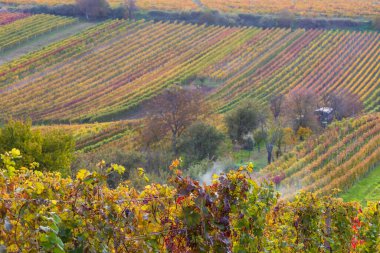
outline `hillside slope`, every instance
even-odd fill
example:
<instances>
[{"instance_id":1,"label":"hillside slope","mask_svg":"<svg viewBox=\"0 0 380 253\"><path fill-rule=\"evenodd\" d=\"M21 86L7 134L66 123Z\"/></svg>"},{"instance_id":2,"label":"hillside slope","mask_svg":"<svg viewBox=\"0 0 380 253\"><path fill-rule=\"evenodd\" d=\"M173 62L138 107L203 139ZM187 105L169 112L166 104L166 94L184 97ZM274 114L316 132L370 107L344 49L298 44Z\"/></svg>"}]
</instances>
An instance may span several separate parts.
<instances>
[{"instance_id":1,"label":"hillside slope","mask_svg":"<svg viewBox=\"0 0 380 253\"><path fill-rule=\"evenodd\" d=\"M52 31L58 28L66 26L77 22L77 19L64 17L55 16L51 15L40 14L38 15L33 15L15 20L3 25L0 25L0 56L5 51L20 44L38 36ZM0 18L4 15L8 15L5 13L1 13Z\"/></svg>"},{"instance_id":2,"label":"hillside slope","mask_svg":"<svg viewBox=\"0 0 380 253\"><path fill-rule=\"evenodd\" d=\"M278 178L283 179L279 185L279 188L282 193L284 198L291 198L294 194L300 190L311 191L321 195L326 195L333 194L335 189L347 190L366 174L380 164L380 114L373 114L358 118L335 123L322 135L308 140L298 146L291 152L267 167L261 172L264 176L271 179Z\"/></svg>"},{"instance_id":3,"label":"hillside slope","mask_svg":"<svg viewBox=\"0 0 380 253\"><path fill-rule=\"evenodd\" d=\"M0 118L29 116L35 121L69 121L98 120L105 116L115 115L134 108L146 100L158 94L168 87L177 84L188 84L189 80L200 78L220 85L210 93L208 100L221 112L230 110L245 100L254 98L257 102L266 103L272 95L288 92L298 87L307 87L322 95L335 91L348 90L356 94L364 101L367 111L380 111L380 81L378 67L380 52L380 34L373 32L358 32L291 29L269 29L187 25L174 23L133 22L114 20L102 24L40 50L0 66Z\"/></svg>"}]
</instances>

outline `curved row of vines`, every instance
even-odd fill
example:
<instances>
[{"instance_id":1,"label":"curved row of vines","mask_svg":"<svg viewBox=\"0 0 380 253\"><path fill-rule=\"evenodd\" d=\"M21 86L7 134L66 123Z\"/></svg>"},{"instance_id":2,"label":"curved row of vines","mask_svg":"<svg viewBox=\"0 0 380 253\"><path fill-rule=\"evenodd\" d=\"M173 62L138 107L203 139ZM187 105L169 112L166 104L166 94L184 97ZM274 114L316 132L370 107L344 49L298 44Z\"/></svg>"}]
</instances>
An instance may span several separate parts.
<instances>
[{"instance_id":1,"label":"curved row of vines","mask_svg":"<svg viewBox=\"0 0 380 253\"><path fill-rule=\"evenodd\" d=\"M264 169L261 173L267 177L272 178L278 177L278 186L282 193L284 198L292 198L300 190L314 192L318 195L328 195L332 193L334 189L346 190L352 186L369 172L380 164L380 118L379 114L372 114L357 118L334 123L323 135L312 138L294 148L294 150L279 160Z\"/></svg>"}]
</instances>

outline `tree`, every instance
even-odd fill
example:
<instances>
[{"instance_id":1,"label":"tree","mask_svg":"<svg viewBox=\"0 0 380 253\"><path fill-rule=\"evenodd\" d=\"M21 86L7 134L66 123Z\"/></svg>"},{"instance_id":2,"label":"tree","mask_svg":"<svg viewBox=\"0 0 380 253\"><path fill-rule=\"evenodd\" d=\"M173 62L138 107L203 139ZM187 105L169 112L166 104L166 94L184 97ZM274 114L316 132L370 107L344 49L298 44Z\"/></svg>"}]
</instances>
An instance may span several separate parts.
<instances>
[{"instance_id":1,"label":"tree","mask_svg":"<svg viewBox=\"0 0 380 253\"><path fill-rule=\"evenodd\" d=\"M46 132L42 136L42 142L41 146L42 148L41 157L36 157L37 161L40 165L40 167L50 170L60 171L65 173L69 171L73 157L74 152L75 148L75 142L73 136L69 135L64 132L60 130L54 130Z\"/></svg>"},{"instance_id":2,"label":"tree","mask_svg":"<svg viewBox=\"0 0 380 253\"><path fill-rule=\"evenodd\" d=\"M225 118L225 122L228 129L228 133L232 141L236 141L240 144L243 144L245 136L249 134L259 126L261 120L263 120L258 116L260 115L259 110L257 106L251 103L246 103L236 109L228 114Z\"/></svg>"},{"instance_id":3,"label":"tree","mask_svg":"<svg viewBox=\"0 0 380 253\"><path fill-rule=\"evenodd\" d=\"M285 96L281 94L280 95L274 96L270 101L270 108L274 118L276 120L282 115L283 107L285 100Z\"/></svg>"},{"instance_id":4,"label":"tree","mask_svg":"<svg viewBox=\"0 0 380 253\"><path fill-rule=\"evenodd\" d=\"M292 128L287 127L283 129L284 133L284 143L285 145L284 150L286 153L286 150L287 146L291 146L296 144L296 137L294 132Z\"/></svg>"},{"instance_id":5,"label":"tree","mask_svg":"<svg viewBox=\"0 0 380 253\"><path fill-rule=\"evenodd\" d=\"M297 132L297 136L298 135L300 140L302 141L305 140L312 135L313 131L309 128L300 127Z\"/></svg>"},{"instance_id":6,"label":"tree","mask_svg":"<svg viewBox=\"0 0 380 253\"><path fill-rule=\"evenodd\" d=\"M309 128L315 130L319 128L319 125L315 111L318 108L319 98L316 94L316 92L312 90L303 88L298 89L294 90L287 95L285 104L286 108L286 116L288 120L293 127L294 131L297 132L300 127Z\"/></svg>"},{"instance_id":7,"label":"tree","mask_svg":"<svg viewBox=\"0 0 380 253\"><path fill-rule=\"evenodd\" d=\"M375 29L379 31L380 31L380 16L378 16L374 18L372 23L373 23L374 30Z\"/></svg>"},{"instance_id":8,"label":"tree","mask_svg":"<svg viewBox=\"0 0 380 253\"><path fill-rule=\"evenodd\" d=\"M257 146L258 152L260 152L260 146L267 141L267 135L268 135L266 130L261 129L257 129L254 133L253 135L254 141Z\"/></svg>"},{"instance_id":9,"label":"tree","mask_svg":"<svg viewBox=\"0 0 380 253\"><path fill-rule=\"evenodd\" d=\"M87 19L95 19L107 17L110 11L110 7L107 1L105 0L76 0L76 2L80 11L85 15Z\"/></svg>"},{"instance_id":10,"label":"tree","mask_svg":"<svg viewBox=\"0 0 380 253\"><path fill-rule=\"evenodd\" d=\"M199 122L189 127L186 131L181 138L180 150L185 154L185 156L189 161L196 162L206 159L212 160L217 158L217 153L218 149L224 138L224 135L218 131L215 127Z\"/></svg>"},{"instance_id":11,"label":"tree","mask_svg":"<svg viewBox=\"0 0 380 253\"><path fill-rule=\"evenodd\" d=\"M41 132L32 130L32 121L23 122L10 120L0 131L0 153L3 153L14 148L21 150L22 157L19 161L19 166L28 166L36 161L39 165L39 169L51 171L59 171L65 174L69 174L72 159L75 147L75 142L72 136L58 130L49 131L45 133L41 134Z\"/></svg>"},{"instance_id":12,"label":"tree","mask_svg":"<svg viewBox=\"0 0 380 253\"><path fill-rule=\"evenodd\" d=\"M134 19L134 13L137 9L136 2L136 0L124 0L125 12L126 18L130 19Z\"/></svg>"},{"instance_id":13,"label":"tree","mask_svg":"<svg viewBox=\"0 0 380 253\"><path fill-rule=\"evenodd\" d=\"M336 119L341 120L344 118L356 116L358 114L363 111L364 107L363 103L357 95L345 90L341 91L335 91L330 94L326 97L326 102L325 102L327 106L333 109L333 112Z\"/></svg>"},{"instance_id":14,"label":"tree","mask_svg":"<svg viewBox=\"0 0 380 253\"><path fill-rule=\"evenodd\" d=\"M147 111L145 126L143 133L144 138L148 143L160 140L169 133L171 133L172 151L176 157L178 153L178 140L186 129L200 118L205 115L206 111L204 103L201 94L198 90L186 90L177 87L166 91L162 94L152 99L147 105L146 111Z\"/></svg>"},{"instance_id":15,"label":"tree","mask_svg":"<svg viewBox=\"0 0 380 253\"><path fill-rule=\"evenodd\" d=\"M295 19L296 21L296 16L291 12L289 10L285 9L279 13L278 20L278 24L280 27L284 27L289 28L293 26Z\"/></svg>"}]
</instances>

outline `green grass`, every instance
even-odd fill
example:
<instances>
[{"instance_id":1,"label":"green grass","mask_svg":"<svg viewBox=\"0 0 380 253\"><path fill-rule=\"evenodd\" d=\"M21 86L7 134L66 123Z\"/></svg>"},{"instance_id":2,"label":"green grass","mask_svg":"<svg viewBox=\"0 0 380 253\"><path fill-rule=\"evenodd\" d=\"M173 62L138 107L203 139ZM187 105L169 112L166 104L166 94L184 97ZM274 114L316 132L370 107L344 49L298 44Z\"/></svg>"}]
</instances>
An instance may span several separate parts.
<instances>
[{"instance_id":1,"label":"green grass","mask_svg":"<svg viewBox=\"0 0 380 253\"><path fill-rule=\"evenodd\" d=\"M373 170L364 178L357 183L347 191L340 196L343 200L348 202L351 201L356 201L361 202L365 206L367 201L376 201L380 200L380 166L379 166Z\"/></svg>"},{"instance_id":2,"label":"green grass","mask_svg":"<svg viewBox=\"0 0 380 253\"><path fill-rule=\"evenodd\" d=\"M266 148L262 148L259 153L256 147L254 151L248 151L244 150L238 151L233 153L233 158L235 162L238 166L242 165L246 165L249 161L254 163L255 171L260 170L266 166L267 166L267 153L265 149Z\"/></svg>"}]
</instances>

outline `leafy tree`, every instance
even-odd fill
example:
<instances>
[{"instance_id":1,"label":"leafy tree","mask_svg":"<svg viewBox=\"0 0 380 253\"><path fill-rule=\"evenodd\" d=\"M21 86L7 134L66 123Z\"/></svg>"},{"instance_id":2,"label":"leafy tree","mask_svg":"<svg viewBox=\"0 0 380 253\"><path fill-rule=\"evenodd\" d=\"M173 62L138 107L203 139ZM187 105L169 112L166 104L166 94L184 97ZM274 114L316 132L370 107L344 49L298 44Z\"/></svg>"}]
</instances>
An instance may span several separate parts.
<instances>
[{"instance_id":1,"label":"leafy tree","mask_svg":"<svg viewBox=\"0 0 380 253\"><path fill-rule=\"evenodd\" d=\"M73 136L69 135L64 132L60 130L53 130L55 131L50 131L41 135L42 139L41 148L41 157L36 158L39 163L41 168L44 168L50 170L56 170L64 172L69 170L73 159L73 155L75 148L75 142Z\"/></svg>"},{"instance_id":2,"label":"leafy tree","mask_svg":"<svg viewBox=\"0 0 380 253\"><path fill-rule=\"evenodd\" d=\"M215 127L207 125L200 122L193 124L190 128L189 127L181 138L180 151L184 153L189 161L200 161L206 159L217 159L217 154L218 148L223 140L224 138L223 134L218 131Z\"/></svg>"},{"instance_id":3,"label":"leafy tree","mask_svg":"<svg viewBox=\"0 0 380 253\"><path fill-rule=\"evenodd\" d=\"M266 130L259 129L255 131L253 135L254 141L257 146L258 152L260 152L260 148L262 144L266 142L268 135Z\"/></svg>"},{"instance_id":4,"label":"leafy tree","mask_svg":"<svg viewBox=\"0 0 380 253\"><path fill-rule=\"evenodd\" d=\"M41 147L42 139L41 134L37 132L33 133L31 129L32 123L31 121L21 122L23 121L16 121L10 120L4 127L0 129L0 153L3 153L14 148L19 149L23 155L22 164L20 165L28 165L35 161L37 157L41 157L42 153L42 149ZM21 160L18 161L21 163Z\"/></svg>"},{"instance_id":5,"label":"leafy tree","mask_svg":"<svg viewBox=\"0 0 380 253\"><path fill-rule=\"evenodd\" d=\"M288 28L293 26L294 22L296 21L296 17L293 13L288 10L283 10L283 11L279 13L278 20L278 24L280 27L284 27Z\"/></svg>"},{"instance_id":6,"label":"leafy tree","mask_svg":"<svg viewBox=\"0 0 380 253\"><path fill-rule=\"evenodd\" d=\"M171 134L172 151L176 157L178 153L178 140L187 128L205 115L206 111L202 97L200 92L196 90L186 90L177 87L169 90L151 100L146 109L147 112L145 124L145 128L143 132L143 141L149 144L159 141L169 133Z\"/></svg>"},{"instance_id":7,"label":"leafy tree","mask_svg":"<svg viewBox=\"0 0 380 253\"><path fill-rule=\"evenodd\" d=\"M259 108L255 105L251 103L247 103L239 107L230 113L225 117L225 122L228 129L228 133L232 141L236 141L241 144L243 144L245 136L250 133L258 127L260 123L260 112Z\"/></svg>"},{"instance_id":8,"label":"leafy tree","mask_svg":"<svg viewBox=\"0 0 380 253\"><path fill-rule=\"evenodd\" d=\"M296 144L296 137L294 131L290 128L288 127L283 129L284 133L284 143L285 145L284 150L286 153L286 148L287 146L291 146Z\"/></svg>"},{"instance_id":9,"label":"leafy tree","mask_svg":"<svg viewBox=\"0 0 380 253\"><path fill-rule=\"evenodd\" d=\"M80 11L85 15L87 19L95 19L102 18L106 17L109 13L110 11L110 7L107 1L105 0L76 0L76 2L78 6Z\"/></svg>"},{"instance_id":10,"label":"leafy tree","mask_svg":"<svg viewBox=\"0 0 380 253\"><path fill-rule=\"evenodd\" d=\"M380 16L378 16L374 18L372 22L373 24L374 29L378 30L379 32L380 30Z\"/></svg>"},{"instance_id":11,"label":"leafy tree","mask_svg":"<svg viewBox=\"0 0 380 253\"><path fill-rule=\"evenodd\" d=\"M297 132L297 136L298 135L300 140L302 141L306 139L311 136L313 132L311 132L313 131L309 128L300 127Z\"/></svg>"},{"instance_id":12,"label":"leafy tree","mask_svg":"<svg viewBox=\"0 0 380 253\"><path fill-rule=\"evenodd\" d=\"M75 145L74 138L70 135L68 135L61 131L53 131L42 134L38 131L33 131L31 121L23 122L10 120L0 131L0 152L4 153L8 150L15 148L19 149L22 154L22 158L17 162L22 166L28 166L35 162L39 164L39 169L54 171L59 171L65 174L68 174L73 156Z\"/></svg>"}]
</instances>

